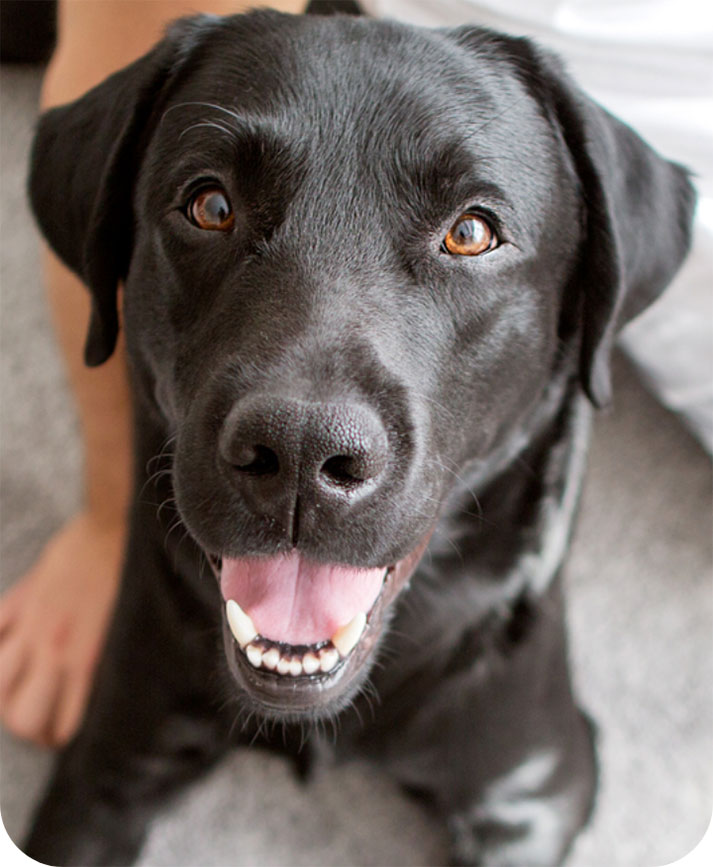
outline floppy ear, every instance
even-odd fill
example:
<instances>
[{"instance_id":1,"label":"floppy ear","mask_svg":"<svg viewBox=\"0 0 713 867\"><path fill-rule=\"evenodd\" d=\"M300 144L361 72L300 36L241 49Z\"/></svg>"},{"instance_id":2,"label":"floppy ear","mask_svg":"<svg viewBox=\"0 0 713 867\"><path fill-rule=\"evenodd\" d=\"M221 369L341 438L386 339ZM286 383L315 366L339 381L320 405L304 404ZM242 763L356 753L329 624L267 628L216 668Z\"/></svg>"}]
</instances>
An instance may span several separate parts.
<instances>
[{"instance_id":1,"label":"floppy ear","mask_svg":"<svg viewBox=\"0 0 713 867\"><path fill-rule=\"evenodd\" d=\"M602 408L611 401L610 357L618 331L659 297L674 276L689 250L695 195L687 170L661 157L629 127L612 116L575 86L555 58L535 50L553 111L579 177L584 205L585 238L578 275L581 324L580 375L585 391L594 405Z\"/></svg>"},{"instance_id":2,"label":"floppy ear","mask_svg":"<svg viewBox=\"0 0 713 867\"><path fill-rule=\"evenodd\" d=\"M111 357L118 333L117 286L126 276L131 255L133 227L132 200L134 184L154 110L159 106L162 94L197 45L220 20L208 15L180 20L170 27L165 38L149 53L112 76L73 103L48 110L40 119L31 155L29 185L30 200L37 222L55 252L86 283L92 294L92 307L85 349L85 363L94 367Z\"/></svg>"},{"instance_id":3,"label":"floppy ear","mask_svg":"<svg viewBox=\"0 0 713 867\"><path fill-rule=\"evenodd\" d=\"M579 181L583 208L584 238L575 290L581 336L580 367L581 382L592 403L601 407L610 402L610 356L617 331L661 295L685 257L689 246L695 194L685 169L662 158L633 131L586 96L567 75L560 60L525 38L510 37L481 29L463 28L455 33L460 44L508 62L551 121L569 155Z\"/></svg>"}]
</instances>

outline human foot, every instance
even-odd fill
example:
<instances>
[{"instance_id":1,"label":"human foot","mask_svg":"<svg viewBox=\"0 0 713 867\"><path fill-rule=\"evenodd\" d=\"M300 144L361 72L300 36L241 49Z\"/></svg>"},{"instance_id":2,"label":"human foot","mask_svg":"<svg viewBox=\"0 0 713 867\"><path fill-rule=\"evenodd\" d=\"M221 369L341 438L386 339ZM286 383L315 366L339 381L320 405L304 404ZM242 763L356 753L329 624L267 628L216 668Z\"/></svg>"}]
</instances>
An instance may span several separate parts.
<instances>
[{"instance_id":1,"label":"human foot","mask_svg":"<svg viewBox=\"0 0 713 867\"><path fill-rule=\"evenodd\" d=\"M35 565L0 599L0 720L16 735L46 746L61 746L74 734L82 718L97 661L101 650L117 591L125 529L121 523L102 523L87 513L81 513L51 538Z\"/></svg>"}]
</instances>

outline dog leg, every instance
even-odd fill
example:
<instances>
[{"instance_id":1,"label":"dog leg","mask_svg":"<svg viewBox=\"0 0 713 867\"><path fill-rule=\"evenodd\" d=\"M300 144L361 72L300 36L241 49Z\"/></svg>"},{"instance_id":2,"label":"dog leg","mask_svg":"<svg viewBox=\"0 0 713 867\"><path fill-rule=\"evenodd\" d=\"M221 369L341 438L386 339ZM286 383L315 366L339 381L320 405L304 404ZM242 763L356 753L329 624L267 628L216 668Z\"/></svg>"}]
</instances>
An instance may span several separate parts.
<instances>
[{"instance_id":1,"label":"dog leg","mask_svg":"<svg viewBox=\"0 0 713 867\"><path fill-rule=\"evenodd\" d=\"M486 865L490 867L551 867L562 863L574 839L588 819L593 805L596 778L592 731L587 719L571 708L569 739L556 744L530 745L530 752L517 757L512 768L490 778L486 776L468 806L459 805L446 816L451 842L451 864L456 865Z\"/></svg>"},{"instance_id":2,"label":"dog leg","mask_svg":"<svg viewBox=\"0 0 713 867\"><path fill-rule=\"evenodd\" d=\"M502 670L494 669L489 679L481 685L474 670L471 691L463 684L466 713L456 715L449 753L453 788L439 797L452 838L452 863L459 865L487 865L491 867L551 867L561 863L592 809L596 777L596 765L592 727L573 700L569 681L562 619L540 612L540 621L533 626L534 634L513 652Z\"/></svg>"},{"instance_id":3,"label":"dog leg","mask_svg":"<svg viewBox=\"0 0 713 867\"><path fill-rule=\"evenodd\" d=\"M487 865L491 867L523 867L527 865L550 867L561 863L568 851L575 835L588 818L593 799L591 740L587 739L591 730L586 719L581 717L581 741L564 748L544 748L533 752L519 765L497 778L490 780L469 808L452 813L447 820L451 841L451 865Z\"/></svg>"},{"instance_id":4,"label":"dog leg","mask_svg":"<svg viewBox=\"0 0 713 867\"><path fill-rule=\"evenodd\" d=\"M509 619L474 630L472 651L467 648L469 636L463 636L458 655L408 681L409 688L386 697L380 710L387 724L364 733L361 743L367 753L390 772L410 791L423 795L447 823L451 836L452 864L497 867L553 866L561 863L579 829L586 822L592 806L596 777L592 728L573 700L568 672L562 604L557 583L525 613L521 601ZM414 703L414 692L424 698L420 705Z\"/></svg>"},{"instance_id":5,"label":"dog leg","mask_svg":"<svg viewBox=\"0 0 713 867\"><path fill-rule=\"evenodd\" d=\"M225 731L205 718L176 709L163 719L142 717L133 720L110 705L90 718L77 737L61 755L49 787L35 817L24 851L38 861L55 865L127 865L134 862L143 842L147 823L167 797L205 771L220 757L227 746ZM126 687L130 692L151 688L135 680ZM114 725L111 718L115 713L121 722Z\"/></svg>"},{"instance_id":6,"label":"dog leg","mask_svg":"<svg viewBox=\"0 0 713 867\"><path fill-rule=\"evenodd\" d=\"M148 820L167 796L200 774L228 748L229 722L219 708L215 693L219 678L214 668L220 642L214 614L209 614L210 605L173 570L164 549L152 542L145 516L137 508L133 521L129 550L118 604L83 726L76 737L60 755L50 786L35 816L25 851L38 861L56 865L120 865L133 863L140 849ZM204 592L215 583L207 579Z\"/></svg>"}]
</instances>

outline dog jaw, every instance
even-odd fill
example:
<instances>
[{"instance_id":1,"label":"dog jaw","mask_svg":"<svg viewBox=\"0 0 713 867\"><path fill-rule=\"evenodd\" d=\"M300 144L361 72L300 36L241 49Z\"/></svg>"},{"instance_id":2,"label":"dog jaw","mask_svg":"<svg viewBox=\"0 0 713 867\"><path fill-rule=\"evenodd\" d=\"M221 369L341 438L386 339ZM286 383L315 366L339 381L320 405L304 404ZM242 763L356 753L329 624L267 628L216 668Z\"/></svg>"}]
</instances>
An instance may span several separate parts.
<instances>
[{"instance_id":1,"label":"dog jaw","mask_svg":"<svg viewBox=\"0 0 713 867\"><path fill-rule=\"evenodd\" d=\"M235 682L257 712L266 717L293 720L329 716L346 706L365 680L376 654L380 640L385 632L396 600L406 587L430 539L430 532L423 537L412 551L391 567L385 568L377 597L369 610L356 612L347 623L337 628L330 637L311 644L293 645L260 635L248 613L242 610L235 599L227 599L223 608L223 639L229 668ZM221 579L221 561L217 557L209 556L216 578Z\"/></svg>"}]
</instances>

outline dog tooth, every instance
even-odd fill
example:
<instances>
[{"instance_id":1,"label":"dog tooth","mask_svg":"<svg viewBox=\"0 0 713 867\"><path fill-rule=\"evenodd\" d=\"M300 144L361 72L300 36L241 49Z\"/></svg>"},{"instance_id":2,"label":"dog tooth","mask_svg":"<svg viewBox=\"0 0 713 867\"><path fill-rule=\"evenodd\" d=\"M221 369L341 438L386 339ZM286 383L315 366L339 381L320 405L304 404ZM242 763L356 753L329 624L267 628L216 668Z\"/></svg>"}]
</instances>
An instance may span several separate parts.
<instances>
[{"instance_id":1,"label":"dog tooth","mask_svg":"<svg viewBox=\"0 0 713 867\"><path fill-rule=\"evenodd\" d=\"M331 642L337 649L342 657L346 657L359 641L366 623L366 613L360 612L347 624L339 628L331 638Z\"/></svg>"},{"instance_id":2,"label":"dog tooth","mask_svg":"<svg viewBox=\"0 0 713 867\"><path fill-rule=\"evenodd\" d=\"M280 659L280 655L278 649L274 647L265 652L262 657L262 665L270 670L275 670Z\"/></svg>"},{"instance_id":3,"label":"dog tooth","mask_svg":"<svg viewBox=\"0 0 713 867\"><path fill-rule=\"evenodd\" d=\"M229 599L226 604L226 613L229 626L232 633L241 648L245 648L258 634L256 629L250 617L243 611L235 600Z\"/></svg>"},{"instance_id":4,"label":"dog tooth","mask_svg":"<svg viewBox=\"0 0 713 867\"><path fill-rule=\"evenodd\" d=\"M261 665L263 658L263 652L261 648L254 644L250 644L244 649L248 659L254 667L259 668Z\"/></svg>"},{"instance_id":5,"label":"dog tooth","mask_svg":"<svg viewBox=\"0 0 713 867\"><path fill-rule=\"evenodd\" d=\"M311 675L320 668L320 659L313 653L309 652L304 655L302 662L302 666L305 674Z\"/></svg>"},{"instance_id":6,"label":"dog tooth","mask_svg":"<svg viewBox=\"0 0 713 867\"><path fill-rule=\"evenodd\" d=\"M277 663L276 669L279 674L284 675L288 674L290 670L291 660L284 657L280 657Z\"/></svg>"},{"instance_id":7,"label":"dog tooth","mask_svg":"<svg viewBox=\"0 0 713 867\"><path fill-rule=\"evenodd\" d=\"M298 676L302 674L303 667L300 658L296 657L293 657L290 662L289 672L291 676Z\"/></svg>"},{"instance_id":8,"label":"dog tooth","mask_svg":"<svg viewBox=\"0 0 713 867\"><path fill-rule=\"evenodd\" d=\"M333 648L325 649L320 651L320 667L321 671L326 672L330 671L336 665L339 660L339 652Z\"/></svg>"}]
</instances>

